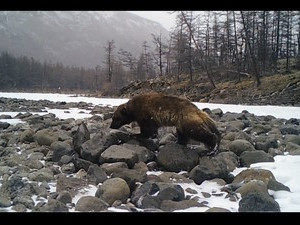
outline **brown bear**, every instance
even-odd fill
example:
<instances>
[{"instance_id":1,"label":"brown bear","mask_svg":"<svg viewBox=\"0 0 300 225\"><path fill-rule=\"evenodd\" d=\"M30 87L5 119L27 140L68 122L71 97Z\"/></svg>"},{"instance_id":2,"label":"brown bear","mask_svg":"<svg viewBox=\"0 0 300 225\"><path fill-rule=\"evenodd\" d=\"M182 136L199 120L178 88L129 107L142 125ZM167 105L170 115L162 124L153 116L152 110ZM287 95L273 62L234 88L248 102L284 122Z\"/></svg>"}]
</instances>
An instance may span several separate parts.
<instances>
[{"instance_id":1,"label":"brown bear","mask_svg":"<svg viewBox=\"0 0 300 225\"><path fill-rule=\"evenodd\" d=\"M141 136L147 138L152 137L158 133L158 128L164 126L176 126L177 134L178 143L184 145L188 143L189 139L193 139L204 143L211 153L215 153L218 149L220 143L221 135L217 128L215 123L209 116L209 115L201 110L189 100L174 96L151 92L139 95L134 97L126 103L119 105L113 115L110 128L117 129L126 124L136 121L141 129Z\"/></svg>"}]
</instances>

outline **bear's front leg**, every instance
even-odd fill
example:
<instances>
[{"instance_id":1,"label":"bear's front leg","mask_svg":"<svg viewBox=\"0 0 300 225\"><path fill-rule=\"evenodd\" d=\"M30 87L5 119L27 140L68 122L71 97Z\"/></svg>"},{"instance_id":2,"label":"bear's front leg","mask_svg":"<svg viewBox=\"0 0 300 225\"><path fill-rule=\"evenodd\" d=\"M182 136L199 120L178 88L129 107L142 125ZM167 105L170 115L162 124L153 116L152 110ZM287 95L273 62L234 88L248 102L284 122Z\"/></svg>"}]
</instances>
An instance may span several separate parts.
<instances>
[{"instance_id":1,"label":"bear's front leg","mask_svg":"<svg viewBox=\"0 0 300 225\"><path fill-rule=\"evenodd\" d=\"M177 129L177 143L185 146L185 144L186 146L189 140L189 137L183 134L183 132L182 132Z\"/></svg>"}]
</instances>

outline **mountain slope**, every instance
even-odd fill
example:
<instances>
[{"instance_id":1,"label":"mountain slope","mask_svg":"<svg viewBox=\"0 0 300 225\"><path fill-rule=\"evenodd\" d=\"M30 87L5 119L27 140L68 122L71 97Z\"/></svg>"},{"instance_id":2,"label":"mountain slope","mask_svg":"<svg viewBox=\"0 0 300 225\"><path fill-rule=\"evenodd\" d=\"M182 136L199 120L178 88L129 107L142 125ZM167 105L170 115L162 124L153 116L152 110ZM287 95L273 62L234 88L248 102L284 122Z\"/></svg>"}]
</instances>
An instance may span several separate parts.
<instances>
[{"instance_id":1,"label":"mountain slope","mask_svg":"<svg viewBox=\"0 0 300 225\"><path fill-rule=\"evenodd\" d=\"M142 43L146 40L151 47L152 41L151 33L158 35L160 31L165 38L169 32L158 23L124 11L0 11L0 51L8 51L16 56L25 55L43 61L61 62L66 65L71 65L89 67L94 67L103 63L105 53L104 48L109 40L115 40L116 51L120 48L129 51L137 57L142 51Z\"/></svg>"}]
</instances>

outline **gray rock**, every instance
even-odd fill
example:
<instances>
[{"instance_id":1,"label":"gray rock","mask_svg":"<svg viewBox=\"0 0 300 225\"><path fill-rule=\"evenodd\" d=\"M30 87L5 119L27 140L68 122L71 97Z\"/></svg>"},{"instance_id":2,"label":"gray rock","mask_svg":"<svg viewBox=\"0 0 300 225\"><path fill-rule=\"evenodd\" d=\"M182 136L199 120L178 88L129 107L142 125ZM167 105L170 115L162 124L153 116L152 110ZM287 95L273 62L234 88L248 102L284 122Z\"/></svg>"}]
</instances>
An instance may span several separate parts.
<instances>
[{"instance_id":1,"label":"gray rock","mask_svg":"<svg viewBox=\"0 0 300 225\"><path fill-rule=\"evenodd\" d=\"M130 196L130 191L129 187L124 179L120 178L111 178L106 180L105 180L101 186L98 189L95 195L106 202L111 206L114 202L114 201L119 200L123 203L125 203Z\"/></svg>"},{"instance_id":2,"label":"gray rock","mask_svg":"<svg viewBox=\"0 0 300 225\"><path fill-rule=\"evenodd\" d=\"M63 173L67 174L71 174L75 172L76 172L75 165L71 162L67 164L63 164L61 167L62 174Z\"/></svg>"},{"instance_id":3,"label":"gray rock","mask_svg":"<svg viewBox=\"0 0 300 225\"><path fill-rule=\"evenodd\" d=\"M236 190L236 192L241 194L242 197L248 194L253 192L258 193L263 193L267 195L268 195L268 191L267 186L263 181L259 180L252 180L244 184Z\"/></svg>"},{"instance_id":4,"label":"gray rock","mask_svg":"<svg viewBox=\"0 0 300 225\"><path fill-rule=\"evenodd\" d=\"M214 157L201 157L199 161L199 165L198 165L191 170L189 176L190 179L194 180L195 183L200 185L203 181L208 180L215 178L220 178L226 180L224 181L229 181L229 179L231 179L229 172L230 173L229 169L227 166L224 162L220 161Z\"/></svg>"},{"instance_id":5,"label":"gray rock","mask_svg":"<svg viewBox=\"0 0 300 225\"><path fill-rule=\"evenodd\" d=\"M292 124L284 124L286 125L281 125L279 128L281 132L283 135L290 134L299 135L300 133L300 129L298 125Z\"/></svg>"},{"instance_id":6,"label":"gray rock","mask_svg":"<svg viewBox=\"0 0 300 225\"><path fill-rule=\"evenodd\" d=\"M159 142L159 145L165 145L169 143L173 143L176 142L177 139L174 134L170 133L168 133L162 137Z\"/></svg>"},{"instance_id":7,"label":"gray rock","mask_svg":"<svg viewBox=\"0 0 300 225\"><path fill-rule=\"evenodd\" d=\"M283 184L275 180L271 179L268 183L267 188L271 190L278 191L282 190L289 191L290 191L290 188Z\"/></svg>"},{"instance_id":8,"label":"gray rock","mask_svg":"<svg viewBox=\"0 0 300 225\"><path fill-rule=\"evenodd\" d=\"M125 143L120 145L120 146L124 147L133 151L137 154L138 158L138 162L139 161L147 163L154 160L155 158L155 154L151 151L145 147L143 146L132 144Z\"/></svg>"},{"instance_id":9,"label":"gray rock","mask_svg":"<svg viewBox=\"0 0 300 225\"><path fill-rule=\"evenodd\" d=\"M228 151L229 152L221 152L214 157L225 165L226 165L229 171L231 171L231 172L239 166L239 160L236 154L232 152Z\"/></svg>"},{"instance_id":10,"label":"gray rock","mask_svg":"<svg viewBox=\"0 0 300 225\"><path fill-rule=\"evenodd\" d=\"M185 198L185 193L183 189L180 185L176 184L160 182L155 183L158 185L159 189L157 196L161 201L165 200L180 201L184 200Z\"/></svg>"},{"instance_id":11,"label":"gray rock","mask_svg":"<svg viewBox=\"0 0 300 225\"><path fill-rule=\"evenodd\" d=\"M91 139L84 142L81 146L80 152L80 156L84 159L94 163L97 164L99 163L99 158L101 153L112 144L118 144L118 138L109 134L108 135L104 135L101 133L94 135Z\"/></svg>"},{"instance_id":12,"label":"gray rock","mask_svg":"<svg viewBox=\"0 0 300 225\"><path fill-rule=\"evenodd\" d=\"M59 138L57 134L51 131L47 130L39 130L39 132L38 130L34 136L35 141L36 140L38 144L42 146L43 145L50 146L53 142L58 141L58 137Z\"/></svg>"},{"instance_id":13,"label":"gray rock","mask_svg":"<svg viewBox=\"0 0 300 225\"><path fill-rule=\"evenodd\" d=\"M118 177L124 179L127 183L131 191L133 191L135 188L136 182L143 183L147 180L147 176L146 171L136 170L134 169L120 168L115 170L111 177L113 178Z\"/></svg>"},{"instance_id":14,"label":"gray rock","mask_svg":"<svg viewBox=\"0 0 300 225\"><path fill-rule=\"evenodd\" d=\"M29 174L28 176L29 180L34 181L42 182L44 181L49 182L54 179L54 176L52 171L51 170L49 171L41 169L42 170L35 171Z\"/></svg>"},{"instance_id":15,"label":"gray rock","mask_svg":"<svg viewBox=\"0 0 300 225\"><path fill-rule=\"evenodd\" d=\"M52 161L57 162L61 159L62 156L66 155L71 156L73 154L73 150L69 143L65 142L57 141L55 141L51 143L50 148L53 152L52 157Z\"/></svg>"},{"instance_id":16,"label":"gray rock","mask_svg":"<svg viewBox=\"0 0 300 225\"><path fill-rule=\"evenodd\" d=\"M261 162L274 162L274 158L270 154L265 152L261 150L257 150L253 151L247 151L243 152L240 156L240 163L242 167L249 167L251 164Z\"/></svg>"},{"instance_id":17,"label":"gray rock","mask_svg":"<svg viewBox=\"0 0 300 225\"><path fill-rule=\"evenodd\" d=\"M117 145L113 145L108 148L102 153L101 153L99 161L100 164L105 163L121 162L125 162L128 166L130 168L132 168L137 161L138 163L138 157L136 153L134 151L122 146Z\"/></svg>"},{"instance_id":18,"label":"gray rock","mask_svg":"<svg viewBox=\"0 0 300 225\"><path fill-rule=\"evenodd\" d=\"M197 153L194 151L188 148L178 144L174 143L171 143L160 147L159 152L157 155L157 162L162 166L168 171L175 172L185 171L189 171L195 167L199 161L199 157Z\"/></svg>"},{"instance_id":19,"label":"gray rock","mask_svg":"<svg viewBox=\"0 0 300 225\"><path fill-rule=\"evenodd\" d=\"M69 191L63 191L61 192L60 192L56 199L61 202L65 204L73 202L72 201L72 197Z\"/></svg>"},{"instance_id":20,"label":"gray rock","mask_svg":"<svg viewBox=\"0 0 300 225\"><path fill-rule=\"evenodd\" d=\"M138 207L143 207L147 208L150 206L148 205L143 205L143 202L142 202L145 196L150 196L155 194L158 193L159 189L159 187L156 183L150 182L147 181L138 187L132 192L131 201ZM157 204L154 205L158 207L153 207L155 208L159 208L160 202L161 201L156 201ZM155 204L155 201L154 202Z\"/></svg>"},{"instance_id":21,"label":"gray rock","mask_svg":"<svg viewBox=\"0 0 300 225\"><path fill-rule=\"evenodd\" d=\"M33 208L35 204L33 200L30 196L26 196L25 194L25 196L19 195L20 196L16 196L13 200L13 205L22 204L26 207L26 208L31 209Z\"/></svg>"},{"instance_id":22,"label":"gray rock","mask_svg":"<svg viewBox=\"0 0 300 225\"><path fill-rule=\"evenodd\" d=\"M220 212L223 213L228 212L232 212L229 210L224 208L218 207L213 207L208 209L204 212L211 212L216 213Z\"/></svg>"},{"instance_id":23,"label":"gray rock","mask_svg":"<svg viewBox=\"0 0 300 225\"><path fill-rule=\"evenodd\" d=\"M34 207L36 208L32 211L47 212L69 212L69 210L67 206L63 203L55 199L49 199L47 203L40 207Z\"/></svg>"},{"instance_id":24,"label":"gray rock","mask_svg":"<svg viewBox=\"0 0 300 225\"><path fill-rule=\"evenodd\" d=\"M161 210L169 212L172 212L176 210L181 210L186 209L192 207L200 207L202 206L201 203L198 202L194 200L185 200L179 201L165 200L161 202L160 208Z\"/></svg>"},{"instance_id":25,"label":"gray rock","mask_svg":"<svg viewBox=\"0 0 300 225\"><path fill-rule=\"evenodd\" d=\"M12 204L9 197L2 195L1 195L2 193L0 192L0 208L3 208L11 206Z\"/></svg>"},{"instance_id":26,"label":"gray rock","mask_svg":"<svg viewBox=\"0 0 300 225\"><path fill-rule=\"evenodd\" d=\"M288 142L286 146L286 151L289 152L290 155L300 155L300 145L294 144L296 143Z\"/></svg>"},{"instance_id":27,"label":"gray rock","mask_svg":"<svg viewBox=\"0 0 300 225\"><path fill-rule=\"evenodd\" d=\"M272 180L276 181L275 177L271 171L264 169L257 169L252 168L241 171L239 174L237 174L232 182L233 184L246 183L252 180L259 180L263 181L266 185Z\"/></svg>"},{"instance_id":28,"label":"gray rock","mask_svg":"<svg viewBox=\"0 0 300 225\"><path fill-rule=\"evenodd\" d=\"M99 198L94 196L82 196L77 202L75 206L75 211L86 212L99 212L106 211L110 205L106 203L106 202Z\"/></svg>"},{"instance_id":29,"label":"gray rock","mask_svg":"<svg viewBox=\"0 0 300 225\"><path fill-rule=\"evenodd\" d=\"M119 171L119 168L128 168L128 165L124 162L117 162L113 163L104 163L101 165L99 166L104 169L107 175L110 175L116 171Z\"/></svg>"},{"instance_id":30,"label":"gray rock","mask_svg":"<svg viewBox=\"0 0 300 225\"><path fill-rule=\"evenodd\" d=\"M287 134L286 136L285 134L284 140L286 143L290 142L295 144L300 145L300 135L291 134Z\"/></svg>"},{"instance_id":31,"label":"gray rock","mask_svg":"<svg viewBox=\"0 0 300 225\"><path fill-rule=\"evenodd\" d=\"M0 120L0 130L2 130L7 129L10 125L10 123L5 122L1 122Z\"/></svg>"},{"instance_id":32,"label":"gray rock","mask_svg":"<svg viewBox=\"0 0 300 225\"><path fill-rule=\"evenodd\" d=\"M58 192L67 191L71 193L72 198L77 194L79 190L85 187L86 187L87 183L85 180L76 178L74 177L67 177L67 176L63 174L59 174L57 179L56 190Z\"/></svg>"},{"instance_id":33,"label":"gray rock","mask_svg":"<svg viewBox=\"0 0 300 225\"><path fill-rule=\"evenodd\" d=\"M238 140L234 140L229 146L229 150L233 152L238 156L239 156L243 153L241 152L248 151L255 151L255 148L254 147L249 141L237 139Z\"/></svg>"},{"instance_id":34,"label":"gray rock","mask_svg":"<svg viewBox=\"0 0 300 225\"><path fill-rule=\"evenodd\" d=\"M266 194L260 193L250 193L246 195L239 201L239 206L238 211L241 212L280 212L280 207L279 205L273 198Z\"/></svg>"},{"instance_id":35,"label":"gray rock","mask_svg":"<svg viewBox=\"0 0 300 225\"><path fill-rule=\"evenodd\" d=\"M256 138L255 142L255 148L258 150L263 150L267 153L270 148L278 148L278 144L277 139L275 136L276 135L271 135L267 136L260 136Z\"/></svg>"},{"instance_id":36,"label":"gray rock","mask_svg":"<svg viewBox=\"0 0 300 225\"><path fill-rule=\"evenodd\" d=\"M29 143L34 142L34 131L32 129L28 129L24 131L23 131L20 136L20 142L23 143Z\"/></svg>"},{"instance_id":37,"label":"gray rock","mask_svg":"<svg viewBox=\"0 0 300 225\"><path fill-rule=\"evenodd\" d=\"M25 163L25 165L32 169L38 169L38 170L43 168L44 167L43 162L42 164L39 160L35 159L28 159Z\"/></svg>"},{"instance_id":38,"label":"gray rock","mask_svg":"<svg viewBox=\"0 0 300 225\"><path fill-rule=\"evenodd\" d=\"M104 169L103 169L97 165L90 165L87 171L88 179L89 181L95 183L96 185L103 182L108 179L108 177Z\"/></svg>"},{"instance_id":39,"label":"gray rock","mask_svg":"<svg viewBox=\"0 0 300 225\"><path fill-rule=\"evenodd\" d=\"M76 152L80 154L81 150L81 145L85 142L89 140L90 140L90 133L85 123L83 121L78 127L78 128L76 132L73 137L73 147Z\"/></svg>"}]
</instances>

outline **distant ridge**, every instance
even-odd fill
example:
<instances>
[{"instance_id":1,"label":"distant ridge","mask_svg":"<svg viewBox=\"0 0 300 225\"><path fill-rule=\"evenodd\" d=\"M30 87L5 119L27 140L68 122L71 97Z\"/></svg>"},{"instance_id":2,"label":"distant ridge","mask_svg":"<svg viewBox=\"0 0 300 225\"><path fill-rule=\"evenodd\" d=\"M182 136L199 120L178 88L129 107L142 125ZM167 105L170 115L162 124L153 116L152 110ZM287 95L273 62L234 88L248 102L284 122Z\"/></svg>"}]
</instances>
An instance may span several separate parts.
<instances>
[{"instance_id":1,"label":"distant ridge","mask_svg":"<svg viewBox=\"0 0 300 225\"><path fill-rule=\"evenodd\" d=\"M115 40L116 52L121 48L130 52L137 57L142 51L142 45L145 40L149 46L153 45L151 33L157 34L162 33L163 37L168 38L168 31L158 23L125 11L0 11L0 51L7 51L12 54L18 56L24 55L42 61L50 61L53 63L59 62L71 66L94 67L103 63L105 53L104 48L109 40Z\"/></svg>"}]
</instances>

